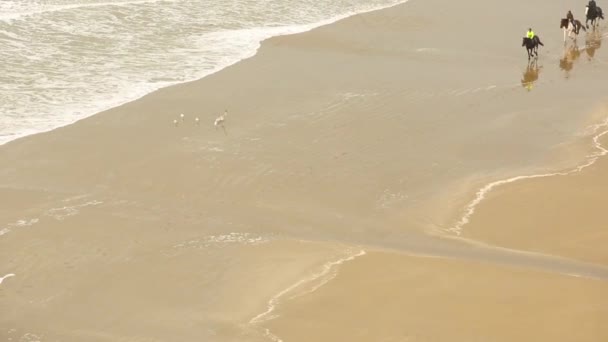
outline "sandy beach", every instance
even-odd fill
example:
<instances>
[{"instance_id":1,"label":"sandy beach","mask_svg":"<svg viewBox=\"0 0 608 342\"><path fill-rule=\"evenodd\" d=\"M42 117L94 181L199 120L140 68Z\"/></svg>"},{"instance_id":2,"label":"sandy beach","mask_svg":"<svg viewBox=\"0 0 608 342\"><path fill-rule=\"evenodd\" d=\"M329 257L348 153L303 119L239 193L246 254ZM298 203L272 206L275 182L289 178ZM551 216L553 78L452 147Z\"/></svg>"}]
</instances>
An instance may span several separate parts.
<instances>
[{"instance_id":1,"label":"sandy beach","mask_svg":"<svg viewBox=\"0 0 608 342\"><path fill-rule=\"evenodd\" d=\"M476 214L463 231L464 236L501 246L562 256L607 265L608 255L603 245L608 238L603 200L608 185L605 172L607 166L604 158L580 172L564 175L522 181L510 184L492 194L480 205ZM607 143L605 138L599 141Z\"/></svg>"},{"instance_id":2,"label":"sandy beach","mask_svg":"<svg viewBox=\"0 0 608 342\"><path fill-rule=\"evenodd\" d=\"M604 294L607 290L606 282L564 277L499 267L482 263L452 261L433 258L415 257L378 252L366 255L344 265L336 279L312 294L292 299L279 310L280 317L267 323L268 327L285 341L334 341L338 340L361 341L528 341L602 341L608 337L605 327L606 301Z\"/></svg>"},{"instance_id":3,"label":"sandy beach","mask_svg":"<svg viewBox=\"0 0 608 342\"><path fill-rule=\"evenodd\" d=\"M598 138L608 114L605 109L608 54L601 47L602 31L578 37L578 50L563 42L557 21L570 7L580 18L584 7L575 1L531 3L519 0L494 5L479 1L413 0L391 8L355 16L300 34L267 39L255 56L198 81L165 88L140 99L55 130L15 140L0 147L0 275L15 274L0 284L0 340L23 341L484 341L602 341L608 340L608 265L606 219L601 201L608 186L608 162L601 157L608 135ZM538 61L530 66L520 39L531 24L544 41ZM464 224L455 229L479 190L491 183L524 175L550 175L509 182L488 192ZM227 109L225 127L214 127L215 118Z\"/></svg>"}]
</instances>

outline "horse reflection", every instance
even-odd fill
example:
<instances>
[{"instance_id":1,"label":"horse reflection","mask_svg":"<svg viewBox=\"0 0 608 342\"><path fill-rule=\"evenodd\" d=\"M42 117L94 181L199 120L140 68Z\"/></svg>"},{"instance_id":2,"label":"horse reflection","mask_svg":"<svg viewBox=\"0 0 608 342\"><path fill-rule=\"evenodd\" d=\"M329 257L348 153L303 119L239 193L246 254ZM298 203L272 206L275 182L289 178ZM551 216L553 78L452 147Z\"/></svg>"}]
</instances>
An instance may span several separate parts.
<instances>
[{"instance_id":1,"label":"horse reflection","mask_svg":"<svg viewBox=\"0 0 608 342\"><path fill-rule=\"evenodd\" d=\"M534 84L538 79L539 77L540 70L543 66L539 67L537 62L538 61L534 60L529 63L528 64L524 73L521 81L522 87L523 87L529 91L531 91Z\"/></svg>"},{"instance_id":2,"label":"horse reflection","mask_svg":"<svg viewBox=\"0 0 608 342\"><path fill-rule=\"evenodd\" d=\"M579 58L581 53L578 46L574 45L564 49L564 54L559 63L560 69L565 70L565 77L569 79L569 74L573 67L575 61Z\"/></svg>"},{"instance_id":3,"label":"horse reflection","mask_svg":"<svg viewBox=\"0 0 608 342\"><path fill-rule=\"evenodd\" d=\"M589 60L593 59L595 54L596 50L600 48L601 46L602 34L598 31L592 31L594 32L588 34L586 38L586 49L585 49L588 56Z\"/></svg>"}]
</instances>

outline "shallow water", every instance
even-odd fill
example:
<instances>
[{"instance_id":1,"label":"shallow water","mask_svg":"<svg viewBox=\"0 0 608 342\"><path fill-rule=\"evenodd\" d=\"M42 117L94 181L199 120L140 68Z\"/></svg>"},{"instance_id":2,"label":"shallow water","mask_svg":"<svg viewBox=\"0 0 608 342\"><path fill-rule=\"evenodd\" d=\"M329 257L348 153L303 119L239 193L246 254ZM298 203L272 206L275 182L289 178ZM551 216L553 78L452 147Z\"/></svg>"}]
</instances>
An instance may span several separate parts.
<instances>
[{"instance_id":1,"label":"shallow water","mask_svg":"<svg viewBox=\"0 0 608 342\"><path fill-rule=\"evenodd\" d=\"M262 1L124 0L8 0L0 2L0 72L0 144L27 135L65 125L100 111L140 97L156 89L177 83L198 79L254 54L262 40L273 36L305 31L350 15L397 4L404 0L280 1Z\"/></svg>"}]
</instances>

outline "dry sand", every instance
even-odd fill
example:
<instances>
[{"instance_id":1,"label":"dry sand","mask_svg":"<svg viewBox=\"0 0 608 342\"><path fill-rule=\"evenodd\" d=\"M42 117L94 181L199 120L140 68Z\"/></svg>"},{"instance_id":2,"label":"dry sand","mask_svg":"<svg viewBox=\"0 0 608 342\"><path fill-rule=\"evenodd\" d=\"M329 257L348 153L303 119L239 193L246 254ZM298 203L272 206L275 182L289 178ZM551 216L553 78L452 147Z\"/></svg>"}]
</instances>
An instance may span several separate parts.
<instances>
[{"instance_id":1,"label":"dry sand","mask_svg":"<svg viewBox=\"0 0 608 342\"><path fill-rule=\"evenodd\" d=\"M608 239L608 217L606 211L605 197L608 192L608 163L604 158L578 173L570 175L524 180L498 188L492 193L478 207L478 211L463 231L463 236L510 248L539 252L567 257L608 265L608 250L605 246ZM602 139L606 146L607 139Z\"/></svg>"},{"instance_id":2,"label":"dry sand","mask_svg":"<svg viewBox=\"0 0 608 342\"><path fill-rule=\"evenodd\" d=\"M482 263L467 263L431 258L414 257L378 252L368 254L344 265L335 279L312 294L291 300L279 309L280 317L265 324L285 341L447 341L453 342L490 341L536 341L540 342L575 341L599 342L608 339L608 329L605 323L608 312L607 283L571 277L563 277L504 268Z\"/></svg>"}]
</instances>

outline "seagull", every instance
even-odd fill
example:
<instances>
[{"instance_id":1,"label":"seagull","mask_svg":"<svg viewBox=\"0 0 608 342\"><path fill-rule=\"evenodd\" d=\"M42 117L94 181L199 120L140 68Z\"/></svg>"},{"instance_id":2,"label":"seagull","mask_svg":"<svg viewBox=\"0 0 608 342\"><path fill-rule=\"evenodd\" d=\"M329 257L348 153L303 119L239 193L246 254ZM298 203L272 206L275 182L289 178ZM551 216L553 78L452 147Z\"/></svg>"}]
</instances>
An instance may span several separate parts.
<instances>
[{"instance_id":1,"label":"seagull","mask_svg":"<svg viewBox=\"0 0 608 342\"><path fill-rule=\"evenodd\" d=\"M10 273L12 274L8 274L2 277L0 277L0 283L1 285L3 281L8 278L13 277L16 275L14 274Z\"/></svg>"},{"instance_id":2,"label":"seagull","mask_svg":"<svg viewBox=\"0 0 608 342\"><path fill-rule=\"evenodd\" d=\"M176 118L174 121L173 119L173 123L177 128L178 124L178 120Z\"/></svg>"},{"instance_id":3,"label":"seagull","mask_svg":"<svg viewBox=\"0 0 608 342\"><path fill-rule=\"evenodd\" d=\"M184 120L185 115L182 113L181 112L180 116L182 123Z\"/></svg>"},{"instance_id":4,"label":"seagull","mask_svg":"<svg viewBox=\"0 0 608 342\"><path fill-rule=\"evenodd\" d=\"M199 126L197 125L199 125L199 121L200 121L198 117L196 117L195 120L195 125Z\"/></svg>"},{"instance_id":5,"label":"seagull","mask_svg":"<svg viewBox=\"0 0 608 342\"><path fill-rule=\"evenodd\" d=\"M214 123L214 127L215 126L223 125L225 121L227 114L228 114L226 109L224 113L224 114L221 115L217 117Z\"/></svg>"}]
</instances>

